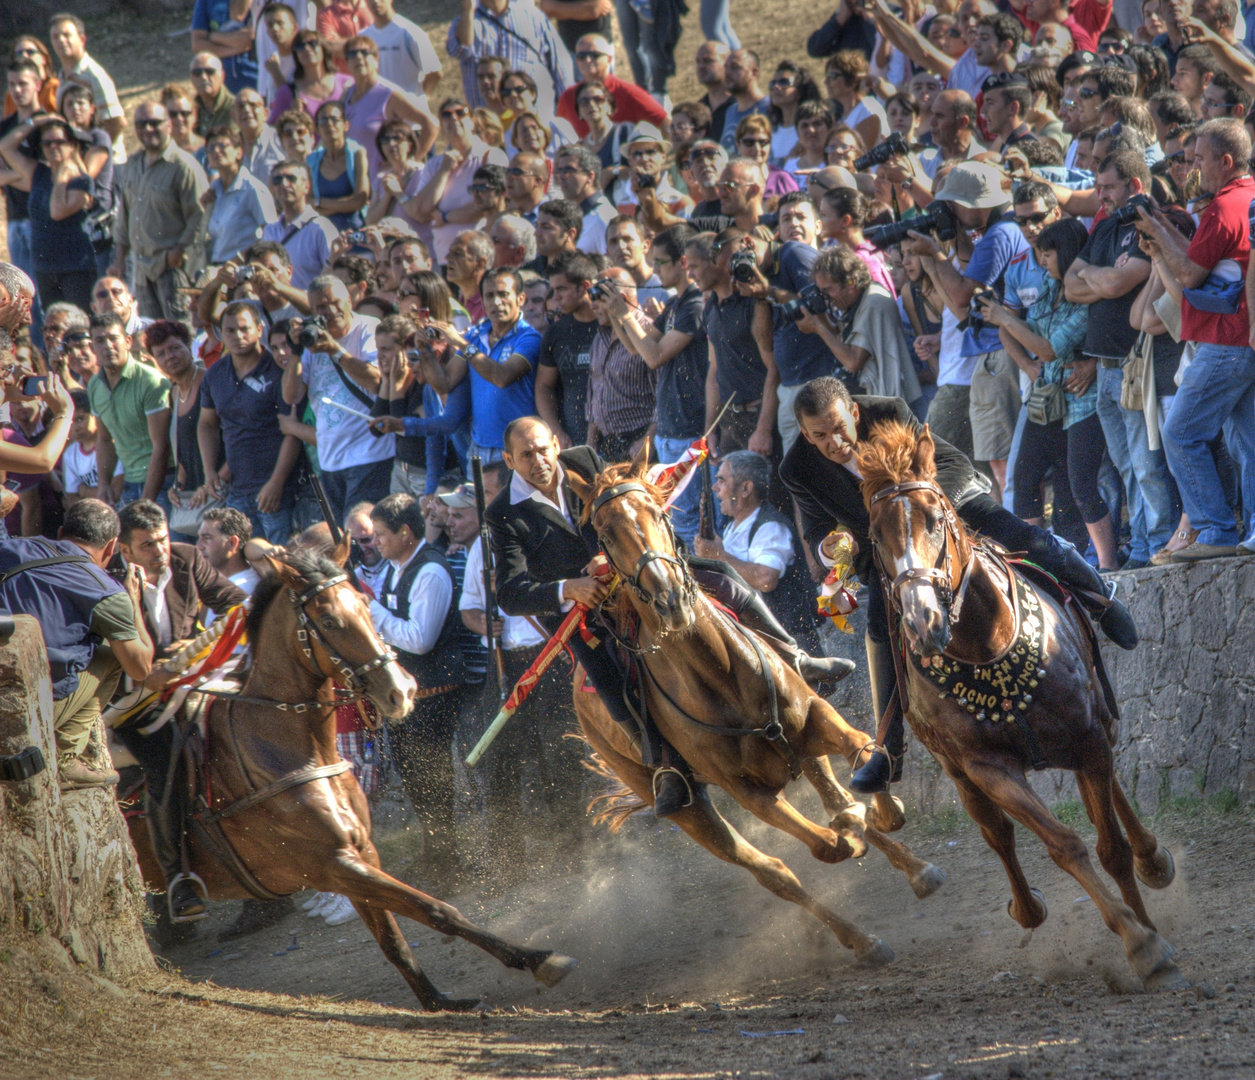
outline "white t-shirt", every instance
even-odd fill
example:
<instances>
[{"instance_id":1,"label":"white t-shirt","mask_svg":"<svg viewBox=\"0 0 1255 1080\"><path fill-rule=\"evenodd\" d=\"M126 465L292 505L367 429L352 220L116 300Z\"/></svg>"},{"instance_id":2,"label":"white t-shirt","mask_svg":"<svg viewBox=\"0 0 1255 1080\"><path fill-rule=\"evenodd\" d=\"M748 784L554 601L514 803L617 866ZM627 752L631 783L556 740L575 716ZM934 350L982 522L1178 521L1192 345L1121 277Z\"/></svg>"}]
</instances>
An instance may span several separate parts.
<instances>
[{"instance_id":1,"label":"white t-shirt","mask_svg":"<svg viewBox=\"0 0 1255 1080\"><path fill-rule=\"evenodd\" d=\"M866 95L842 120L848 128L855 129L864 120L870 117L876 117L879 121L879 130L878 141L886 138L890 130L886 112L880 102L874 96Z\"/></svg>"},{"instance_id":2,"label":"white t-shirt","mask_svg":"<svg viewBox=\"0 0 1255 1080\"><path fill-rule=\"evenodd\" d=\"M483 567L481 539L477 537L468 548L462 593L459 603L459 611L476 610L483 612L486 608L483 586ZM503 650L511 650L543 644L548 638L537 631L527 619L502 613L503 627L501 642ZM487 637L481 637L481 643L487 645Z\"/></svg>"},{"instance_id":3,"label":"white t-shirt","mask_svg":"<svg viewBox=\"0 0 1255 1080\"><path fill-rule=\"evenodd\" d=\"M779 167L785 167L785 161L797 145L796 126L782 126L773 130L770 151L770 161Z\"/></svg>"},{"instance_id":4,"label":"white t-shirt","mask_svg":"<svg viewBox=\"0 0 1255 1080\"><path fill-rule=\"evenodd\" d=\"M267 105L272 106L277 88L266 66L266 61L277 52L261 13L270 0L253 0L251 16L256 29L255 42L257 60L259 71L257 88ZM316 16L314 4L309 0L285 0L295 12L298 31L314 28ZM285 77L289 82L294 72L294 57L287 57L280 60Z\"/></svg>"},{"instance_id":5,"label":"white t-shirt","mask_svg":"<svg viewBox=\"0 0 1255 1080\"><path fill-rule=\"evenodd\" d=\"M347 388L327 353L302 353L302 378L308 388L310 403L315 413L317 450L321 467L325 470L337 471L395 457L395 436L389 435L378 438L371 434L367 421L323 401L324 396L357 413L368 413L370 407ZM377 365L375 330L379 320L373 317L354 314L349 332L337 342L346 353L368 364ZM362 386L361 391L369 398L373 393Z\"/></svg>"},{"instance_id":6,"label":"white t-shirt","mask_svg":"<svg viewBox=\"0 0 1255 1080\"><path fill-rule=\"evenodd\" d=\"M85 453L77 442L71 442L66 445L62 458L64 491L71 494L76 494L83 485L95 490L99 485L96 450ZM118 461L114 476L123 475L122 461Z\"/></svg>"},{"instance_id":7,"label":"white t-shirt","mask_svg":"<svg viewBox=\"0 0 1255 1080\"><path fill-rule=\"evenodd\" d=\"M751 543L749 539L751 531L761 511L761 506L739 523L732 524L725 531L722 541L726 552L739 560L768 567L783 575L794 558L792 537L787 527L776 521L764 521L757 530Z\"/></svg>"},{"instance_id":8,"label":"white t-shirt","mask_svg":"<svg viewBox=\"0 0 1255 1080\"><path fill-rule=\"evenodd\" d=\"M444 214L472 204L473 198L469 189L476 170L486 164L508 166L508 158L503 150L489 146L477 137L473 137L471 149L466 159L447 178L443 194L437 205ZM482 219L476 223L436 225L432 227L432 236L435 247L435 259L441 266L447 262L448 251L454 240L461 232L480 228L484 224ZM439 169L444 155L434 155L420 173L417 189L422 190Z\"/></svg>"},{"instance_id":9,"label":"white t-shirt","mask_svg":"<svg viewBox=\"0 0 1255 1080\"><path fill-rule=\"evenodd\" d=\"M382 29L372 24L362 31L362 35L374 41L379 51L379 76L411 93L422 93L421 79L426 75L441 70L441 64L427 34L410 20L395 14L392 21Z\"/></svg>"}]
</instances>

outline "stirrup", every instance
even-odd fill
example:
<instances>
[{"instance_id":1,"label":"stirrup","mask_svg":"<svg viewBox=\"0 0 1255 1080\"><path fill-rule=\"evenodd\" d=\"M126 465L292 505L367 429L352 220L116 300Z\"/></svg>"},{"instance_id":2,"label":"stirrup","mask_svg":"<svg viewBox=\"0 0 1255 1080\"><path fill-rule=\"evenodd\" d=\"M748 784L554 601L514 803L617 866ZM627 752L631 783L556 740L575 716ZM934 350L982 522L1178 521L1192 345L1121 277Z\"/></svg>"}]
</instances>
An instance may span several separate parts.
<instances>
[{"instance_id":1,"label":"stirrup","mask_svg":"<svg viewBox=\"0 0 1255 1080\"><path fill-rule=\"evenodd\" d=\"M176 875L172 881L168 883L166 892L168 913L172 922L179 923L193 922L208 918L209 914L208 907L209 900L207 886L199 875L189 870ZM206 906L205 910L193 915L183 916L176 916L173 909L173 898L176 888L187 879L198 887L199 895Z\"/></svg>"},{"instance_id":2,"label":"stirrup","mask_svg":"<svg viewBox=\"0 0 1255 1080\"><path fill-rule=\"evenodd\" d=\"M889 785L901 779L904 755L893 755L881 744L874 742L865 745L856 756L856 763L852 769L850 783L851 790L861 794L871 794L889 791ZM870 776L860 783L859 772L868 768L875 762L877 754L882 755L888 764L886 774L881 780L878 776L874 787ZM864 753L868 754L866 760L859 763Z\"/></svg>"},{"instance_id":3,"label":"stirrup","mask_svg":"<svg viewBox=\"0 0 1255 1080\"><path fill-rule=\"evenodd\" d=\"M694 802L694 795L692 786L688 778L677 768L670 766L663 766L654 771L651 782L655 813L659 817L668 817L682 809L692 806ZM676 807L667 810L662 814L658 814L657 807L660 783L660 778L666 774L672 774L678 777L684 784L686 793L685 801Z\"/></svg>"}]
</instances>

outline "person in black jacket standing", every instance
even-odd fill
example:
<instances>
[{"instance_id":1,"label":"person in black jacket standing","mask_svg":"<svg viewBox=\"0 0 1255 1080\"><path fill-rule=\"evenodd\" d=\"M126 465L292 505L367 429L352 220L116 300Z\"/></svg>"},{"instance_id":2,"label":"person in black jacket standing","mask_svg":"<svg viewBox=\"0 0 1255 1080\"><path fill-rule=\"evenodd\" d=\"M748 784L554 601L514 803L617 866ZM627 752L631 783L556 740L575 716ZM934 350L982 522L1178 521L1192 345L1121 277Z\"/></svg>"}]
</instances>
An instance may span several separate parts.
<instances>
[{"instance_id":1,"label":"person in black jacket standing","mask_svg":"<svg viewBox=\"0 0 1255 1080\"><path fill-rule=\"evenodd\" d=\"M849 531L857 545L854 569L868 590L866 645L873 706L879 722L895 687L886 603L873 562L868 513L863 500L855 448L879 421L897 421L915 432L922 427L902 399L851 395L842 382L827 376L804 385L793 404L802 433L779 470L801 513L803 540L826 566L834 564L827 537L835 528ZM989 497L989 481L977 473L967 456L934 435L936 480L967 527L994 540L1010 551L1026 551L1029 559L1072 589L1112 642L1127 650L1137 646L1137 630L1128 612L1095 571L1071 544L1014 516ZM861 793L883 791L900 777L900 758L904 747L903 718L899 709L885 742L852 776L850 787Z\"/></svg>"}]
</instances>

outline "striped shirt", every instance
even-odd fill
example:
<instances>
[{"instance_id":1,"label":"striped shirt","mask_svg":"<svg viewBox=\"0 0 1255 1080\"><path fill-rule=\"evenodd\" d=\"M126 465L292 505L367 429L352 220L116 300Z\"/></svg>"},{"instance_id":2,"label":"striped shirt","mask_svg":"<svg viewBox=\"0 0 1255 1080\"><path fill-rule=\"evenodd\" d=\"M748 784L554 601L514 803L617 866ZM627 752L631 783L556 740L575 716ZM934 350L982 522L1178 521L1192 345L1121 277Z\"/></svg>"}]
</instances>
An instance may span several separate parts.
<instances>
[{"instance_id":1,"label":"striped shirt","mask_svg":"<svg viewBox=\"0 0 1255 1080\"><path fill-rule=\"evenodd\" d=\"M641 357L630 354L611 327L600 327L590 347L588 417L602 434L621 435L637 432L653 422L655 413L657 374L647 366Z\"/></svg>"}]
</instances>

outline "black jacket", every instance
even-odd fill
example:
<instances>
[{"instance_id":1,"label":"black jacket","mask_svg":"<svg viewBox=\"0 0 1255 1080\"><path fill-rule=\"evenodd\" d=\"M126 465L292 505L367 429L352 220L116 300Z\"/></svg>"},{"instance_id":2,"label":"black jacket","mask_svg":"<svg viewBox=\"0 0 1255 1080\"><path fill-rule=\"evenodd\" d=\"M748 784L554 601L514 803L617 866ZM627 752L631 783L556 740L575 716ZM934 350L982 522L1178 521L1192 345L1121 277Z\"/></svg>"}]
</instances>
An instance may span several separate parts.
<instances>
[{"instance_id":1,"label":"black jacket","mask_svg":"<svg viewBox=\"0 0 1255 1080\"><path fill-rule=\"evenodd\" d=\"M842 465L830 461L803 437L799 437L780 465L780 475L800 510L803 541L817 554L820 542L835 528L844 528L851 533L859 546L854 569L865 582L872 572L872 547L868 533L869 521L858 477ZM989 481L976 471L971 462L961 451L934 435L937 482L957 508L970 498L989 491ZM860 442L868 438L871 428L879 421L897 420L916 432L922 427L903 399L856 395L853 399L859 410L857 435Z\"/></svg>"},{"instance_id":2,"label":"black jacket","mask_svg":"<svg viewBox=\"0 0 1255 1080\"><path fill-rule=\"evenodd\" d=\"M496 565L498 606L506 614L520 616L559 615L561 607L555 582L584 576L584 568L599 549L596 533L590 524L577 529L556 510L531 498L513 505L508 482L486 510ZM563 469L591 481L605 466L601 458L589 447L581 446L565 450L558 456ZM564 479L562 489L568 511L578 521L584 505Z\"/></svg>"}]
</instances>

